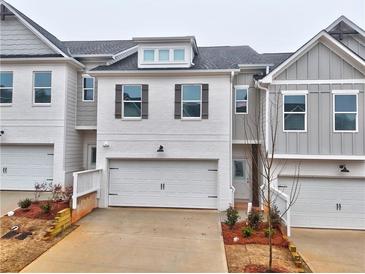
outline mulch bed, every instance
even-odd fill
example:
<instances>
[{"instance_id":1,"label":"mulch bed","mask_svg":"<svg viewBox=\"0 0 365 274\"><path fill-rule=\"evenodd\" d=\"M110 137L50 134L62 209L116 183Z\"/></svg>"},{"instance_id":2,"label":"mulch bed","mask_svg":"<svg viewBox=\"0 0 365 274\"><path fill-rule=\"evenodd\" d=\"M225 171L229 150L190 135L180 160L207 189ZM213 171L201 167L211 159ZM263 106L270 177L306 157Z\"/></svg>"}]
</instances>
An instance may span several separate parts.
<instances>
[{"instance_id":1,"label":"mulch bed","mask_svg":"<svg viewBox=\"0 0 365 274\"><path fill-rule=\"evenodd\" d=\"M258 244L269 245L269 239L265 236L264 229L268 227L266 223L261 224L258 230L254 230L253 234L249 237L244 237L241 230L247 226L245 222L239 222L233 227L232 231L226 223L222 223L222 230L223 234L224 244L229 245L233 245L238 244L242 245L247 244ZM284 247L288 247L289 243L287 239L284 238L280 230L274 228L275 232L272 238L272 244L276 246ZM233 239L237 237L240 239L235 243Z\"/></svg>"},{"instance_id":2,"label":"mulch bed","mask_svg":"<svg viewBox=\"0 0 365 274\"><path fill-rule=\"evenodd\" d=\"M279 267L273 267L270 272L269 272L267 267L263 265L250 264L252 265L248 265L244 268L244 272L247 273L287 273L291 272L283 268Z\"/></svg>"},{"instance_id":3,"label":"mulch bed","mask_svg":"<svg viewBox=\"0 0 365 274\"><path fill-rule=\"evenodd\" d=\"M40 201L38 202L33 202L30 207L26 210L19 208L15 211L15 216L18 217L25 217L33 219L53 220L59 211L69 207L69 203L68 201L66 202L62 201L58 202L50 201L51 207L51 208L50 212L46 213L45 214L40 206L47 203L47 201Z\"/></svg>"}]
</instances>

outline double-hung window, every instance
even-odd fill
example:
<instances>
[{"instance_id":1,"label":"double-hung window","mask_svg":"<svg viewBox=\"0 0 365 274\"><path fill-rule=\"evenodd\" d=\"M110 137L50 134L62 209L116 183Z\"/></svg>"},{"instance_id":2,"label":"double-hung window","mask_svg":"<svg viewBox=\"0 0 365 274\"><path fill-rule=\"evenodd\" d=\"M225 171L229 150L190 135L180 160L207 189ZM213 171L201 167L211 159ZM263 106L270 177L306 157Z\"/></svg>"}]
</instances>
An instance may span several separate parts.
<instances>
[{"instance_id":1,"label":"double-hung window","mask_svg":"<svg viewBox=\"0 0 365 274\"><path fill-rule=\"evenodd\" d=\"M33 86L34 100L34 104L50 104L51 102L51 89L52 84L51 83L52 73L48 71L49 72L45 72L41 71L43 72L34 72Z\"/></svg>"},{"instance_id":2,"label":"double-hung window","mask_svg":"<svg viewBox=\"0 0 365 274\"><path fill-rule=\"evenodd\" d=\"M142 115L142 110L141 112L142 104L142 86L140 85L123 85L123 92L122 96L123 102L123 116L121 116L125 119L141 119Z\"/></svg>"},{"instance_id":3,"label":"double-hung window","mask_svg":"<svg viewBox=\"0 0 365 274\"><path fill-rule=\"evenodd\" d=\"M238 114L247 114L248 112L248 86L235 86L235 113Z\"/></svg>"},{"instance_id":4,"label":"double-hung window","mask_svg":"<svg viewBox=\"0 0 365 274\"><path fill-rule=\"evenodd\" d=\"M358 91L354 90L346 91L339 90L337 91L333 91L334 116L333 118L334 124L334 132L357 132L358 116Z\"/></svg>"},{"instance_id":5,"label":"double-hung window","mask_svg":"<svg viewBox=\"0 0 365 274\"><path fill-rule=\"evenodd\" d=\"M283 91L283 125L284 131L306 132L307 126L307 91L301 91L296 91L291 92L287 91Z\"/></svg>"},{"instance_id":6,"label":"double-hung window","mask_svg":"<svg viewBox=\"0 0 365 274\"><path fill-rule=\"evenodd\" d=\"M13 73L11 72L0 72L0 104L6 105L12 103L13 91Z\"/></svg>"},{"instance_id":7,"label":"double-hung window","mask_svg":"<svg viewBox=\"0 0 365 274\"><path fill-rule=\"evenodd\" d=\"M85 102L90 102L94 101L94 84L95 82L93 77L85 77L87 76L83 77L83 99L81 99Z\"/></svg>"},{"instance_id":8,"label":"double-hung window","mask_svg":"<svg viewBox=\"0 0 365 274\"><path fill-rule=\"evenodd\" d=\"M182 96L181 105L182 109L181 110L181 117L184 119L201 119L202 115L202 87L201 85L197 85L191 84L193 85L182 85L182 91L181 98Z\"/></svg>"}]
</instances>

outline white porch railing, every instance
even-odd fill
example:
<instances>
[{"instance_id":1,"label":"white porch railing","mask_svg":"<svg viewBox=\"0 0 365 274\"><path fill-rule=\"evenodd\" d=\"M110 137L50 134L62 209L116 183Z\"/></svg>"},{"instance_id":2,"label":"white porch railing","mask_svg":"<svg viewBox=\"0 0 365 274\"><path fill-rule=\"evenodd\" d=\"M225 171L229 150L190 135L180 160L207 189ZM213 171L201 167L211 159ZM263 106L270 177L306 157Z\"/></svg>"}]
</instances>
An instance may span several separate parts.
<instances>
[{"instance_id":1,"label":"white porch railing","mask_svg":"<svg viewBox=\"0 0 365 274\"><path fill-rule=\"evenodd\" d=\"M272 204L275 204L280 212L280 214L284 215L280 217L286 226L287 230L287 236L289 237L291 236L290 215L291 217L290 208L290 200L288 196L288 195L283 192L272 186L271 187L271 191L272 195L271 196ZM267 196L267 186L268 185L264 184L260 187L262 193L266 196ZM261 205L263 209L264 201L262 195L260 195L261 199Z\"/></svg>"},{"instance_id":2,"label":"white porch railing","mask_svg":"<svg viewBox=\"0 0 365 274\"><path fill-rule=\"evenodd\" d=\"M72 208L75 209L77 208L77 198L82 196L93 192L97 192L98 194L96 195L99 195L100 183L101 181L102 169L94 169L92 170L87 170L75 172L73 174L73 189L72 204Z\"/></svg>"}]
</instances>

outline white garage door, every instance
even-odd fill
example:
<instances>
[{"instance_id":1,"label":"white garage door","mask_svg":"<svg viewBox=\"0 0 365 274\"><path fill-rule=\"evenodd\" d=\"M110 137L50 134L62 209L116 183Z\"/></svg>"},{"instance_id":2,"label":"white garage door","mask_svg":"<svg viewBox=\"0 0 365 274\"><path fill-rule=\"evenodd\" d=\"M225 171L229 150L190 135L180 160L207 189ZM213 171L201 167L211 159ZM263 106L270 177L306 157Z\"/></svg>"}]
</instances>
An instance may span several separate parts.
<instances>
[{"instance_id":1,"label":"white garage door","mask_svg":"<svg viewBox=\"0 0 365 274\"><path fill-rule=\"evenodd\" d=\"M4 145L0 147L0 152L1 178L0 176L2 190L34 190L34 183L53 182L53 146L23 145Z\"/></svg>"},{"instance_id":2,"label":"white garage door","mask_svg":"<svg viewBox=\"0 0 365 274\"><path fill-rule=\"evenodd\" d=\"M301 186L298 199L291 209L291 224L295 227L335 228L360 229L365 229L365 179L327 179L301 178L299 182ZM288 194L292 185L292 180L280 178L279 182L279 188ZM285 186L283 189L281 186Z\"/></svg>"},{"instance_id":3,"label":"white garage door","mask_svg":"<svg viewBox=\"0 0 365 274\"><path fill-rule=\"evenodd\" d=\"M217 208L217 161L202 161L148 160L129 161L123 160L111 160L110 165L109 205L114 206L170 207L193 208Z\"/></svg>"}]
</instances>

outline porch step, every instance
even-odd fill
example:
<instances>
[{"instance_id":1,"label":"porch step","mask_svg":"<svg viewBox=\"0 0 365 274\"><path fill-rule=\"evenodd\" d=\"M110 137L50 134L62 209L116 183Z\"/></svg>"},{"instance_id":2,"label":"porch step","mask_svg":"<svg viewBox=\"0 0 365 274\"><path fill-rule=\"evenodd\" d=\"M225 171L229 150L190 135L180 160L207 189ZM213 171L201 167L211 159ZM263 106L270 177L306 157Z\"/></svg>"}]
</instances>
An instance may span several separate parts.
<instances>
[{"instance_id":1,"label":"porch step","mask_svg":"<svg viewBox=\"0 0 365 274\"><path fill-rule=\"evenodd\" d=\"M243 200L239 199L241 200L235 200L234 204L234 208L238 210L245 210L247 213L248 204L248 200Z\"/></svg>"}]
</instances>

